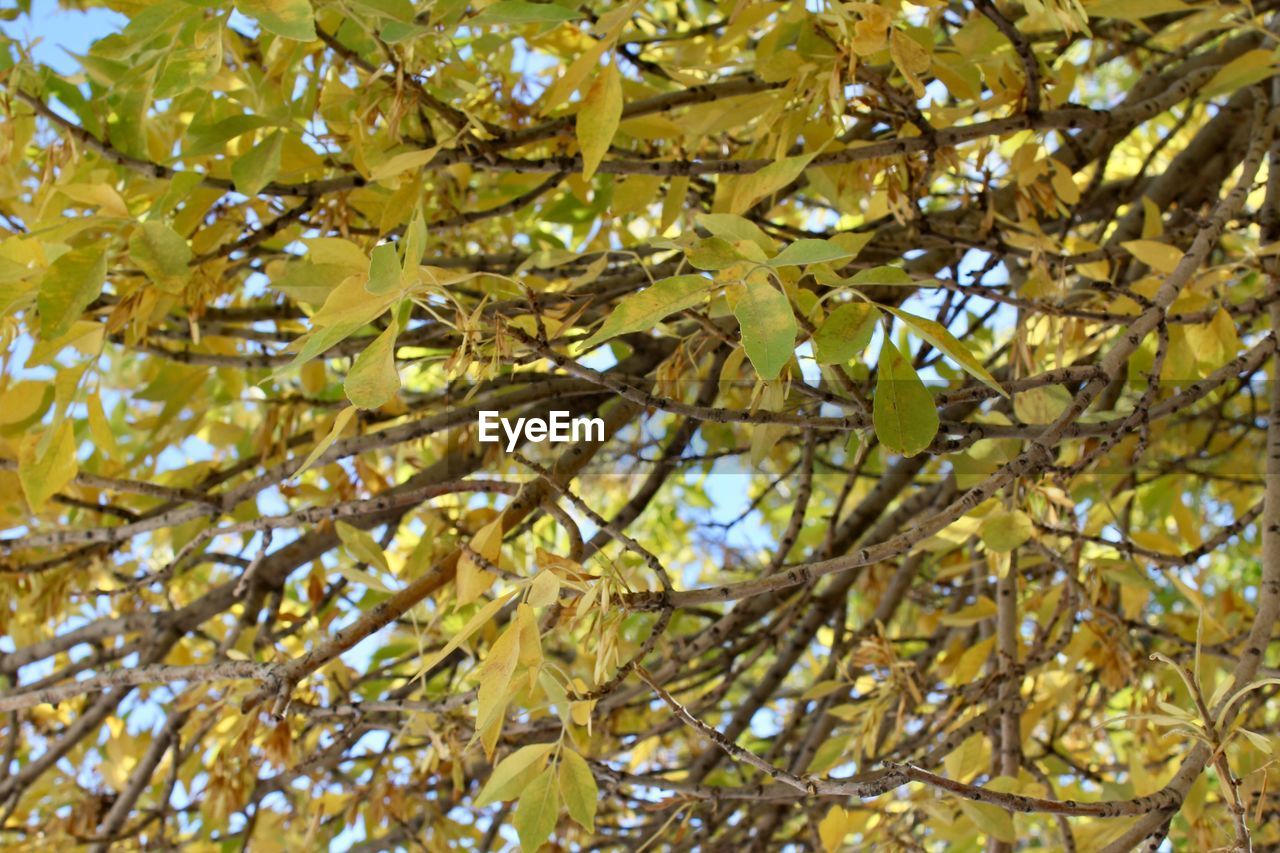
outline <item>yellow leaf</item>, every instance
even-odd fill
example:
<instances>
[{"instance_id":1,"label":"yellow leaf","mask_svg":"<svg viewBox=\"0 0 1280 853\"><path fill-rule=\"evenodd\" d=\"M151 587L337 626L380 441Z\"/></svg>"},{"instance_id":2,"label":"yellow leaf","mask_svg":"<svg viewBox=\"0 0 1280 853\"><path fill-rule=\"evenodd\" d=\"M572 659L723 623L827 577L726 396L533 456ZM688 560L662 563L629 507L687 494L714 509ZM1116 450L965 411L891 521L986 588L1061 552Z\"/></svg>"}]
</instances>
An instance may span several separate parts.
<instances>
[{"instance_id":1,"label":"yellow leaf","mask_svg":"<svg viewBox=\"0 0 1280 853\"><path fill-rule=\"evenodd\" d=\"M1221 68L1208 82L1200 92L1202 97L1210 97L1236 91L1273 75L1277 60L1276 51L1267 49L1255 49L1244 53Z\"/></svg>"},{"instance_id":2,"label":"yellow leaf","mask_svg":"<svg viewBox=\"0 0 1280 853\"><path fill-rule=\"evenodd\" d=\"M1031 538L1034 532L1033 521L1023 512L1015 510L1013 511L992 513L984 519L980 535L988 550L995 552L1006 552L1014 550Z\"/></svg>"},{"instance_id":3,"label":"yellow leaf","mask_svg":"<svg viewBox=\"0 0 1280 853\"><path fill-rule=\"evenodd\" d=\"M381 579L372 573L351 565L339 564L334 571L346 578L351 582L379 592L388 593L396 591Z\"/></svg>"},{"instance_id":4,"label":"yellow leaf","mask_svg":"<svg viewBox=\"0 0 1280 853\"><path fill-rule=\"evenodd\" d=\"M319 237L305 240L308 250L306 257L311 263L318 265L333 265L343 267L354 273L362 273L368 270L370 261L364 252L354 243L346 239L331 237Z\"/></svg>"},{"instance_id":5,"label":"yellow leaf","mask_svg":"<svg viewBox=\"0 0 1280 853\"><path fill-rule=\"evenodd\" d=\"M1150 17L1184 10L1190 8L1183 0L1098 0L1088 5L1087 10L1091 18L1110 18L1129 21L1135 21Z\"/></svg>"},{"instance_id":6,"label":"yellow leaf","mask_svg":"<svg viewBox=\"0 0 1280 853\"><path fill-rule=\"evenodd\" d=\"M1149 240L1160 237L1163 232L1163 221L1161 211L1152 199L1144 195L1142 200L1144 215L1143 226L1141 236L1142 240Z\"/></svg>"},{"instance_id":7,"label":"yellow leaf","mask_svg":"<svg viewBox=\"0 0 1280 853\"><path fill-rule=\"evenodd\" d=\"M1046 386L1026 390L1017 394L1014 401L1014 410L1018 418L1025 423L1034 424L1049 424L1056 420L1070 404L1071 396L1062 386Z\"/></svg>"},{"instance_id":8,"label":"yellow leaf","mask_svg":"<svg viewBox=\"0 0 1280 853\"><path fill-rule=\"evenodd\" d=\"M1051 181L1056 195L1066 204L1073 205L1080 200L1080 191L1076 184L1070 169L1054 160Z\"/></svg>"},{"instance_id":9,"label":"yellow leaf","mask_svg":"<svg viewBox=\"0 0 1280 853\"><path fill-rule=\"evenodd\" d=\"M1266 735L1244 728L1238 730L1258 749L1267 755L1272 755L1274 752L1274 746L1272 740Z\"/></svg>"},{"instance_id":10,"label":"yellow leaf","mask_svg":"<svg viewBox=\"0 0 1280 853\"><path fill-rule=\"evenodd\" d=\"M0 425L18 424L37 415L44 407L46 396L53 397L46 392L51 391L48 383L31 380L22 380L8 387L0 396Z\"/></svg>"},{"instance_id":11,"label":"yellow leaf","mask_svg":"<svg viewBox=\"0 0 1280 853\"><path fill-rule=\"evenodd\" d=\"M479 669L479 687L477 693L477 713L476 730L483 740L486 754L493 751L510 696L509 689L514 672L518 662L520 649L520 634L518 624L512 621L493 644Z\"/></svg>"},{"instance_id":12,"label":"yellow leaf","mask_svg":"<svg viewBox=\"0 0 1280 853\"><path fill-rule=\"evenodd\" d=\"M309 0L237 0L236 7L242 14L255 19L264 30L286 38L302 41L314 40L316 36L314 25L314 12Z\"/></svg>"},{"instance_id":13,"label":"yellow leaf","mask_svg":"<svg viewBox=\"0 0 1280 853\"><path fill-rule=\"evenodd\" d=\"M60 256L47 270L41 282L37 302L40 318L40 337L45 340L57 338L67 332L78 317L99 295L105 280L107 267L105 253L101 246L88 246L71 250Z\"/></svg>"},{"instance_id":14,"label":"yellow leaf","mask_svg":"<svg viewBox=\"0 0 1280 853\"><path fill-rule=\"evenodd\" d=\"M990 654L994 641L994 636L973 644L963 652L951 676L952 680L956 685L967 684L972 681L980 671Z\"/></svg>"},{"instance_id":15,"label":"yellow leaf","mask_svg":"<svg viewBox=\"0 0 1280 853\"><path fill-rule=\"evenodd\" d=\"M323 439L321 439L307 456L302 465L292 476L296 478L313 465L333 444L343 431L357 410L353 405L345 408L336 416L330 429Z\"/></svg>"},{"instance_id":16,"label":"yellow leaf","mask_svg":"<svg viewBox=\"0 0 1280 853\"><path fill-rule=\"evenodd\" d=\"M743 346L757 374L764 380L776 379L793 356L797 325L790 301L786 295L763 278L752 277L747 283L745 295L740 299L735 309L735 315L739 321Z\"/></svg>"},{"instance_id":17,"label":"yellow leaf","mask_svg":"<svg viewBox=\"0 0 1280 853\"><path fill-rule=\"evenodd\" d=\"M947 614L941 617L941 622L946 625L962 627L975 624L996 614L997 608L994 602L986 596L981 596L974 603L952 614Z\"/></svg>"},{"instance_id":18,"label":"yellow leaf","mask_svg":"<svg viewBox=\"0 0 1280 853\"><path fill-rule=\"evenodd\" d=\"M439 151L439 145L427 149L411 151L395 155L391 157L370 171L369 178L374 181L380 181L400 174L407 171L420 169L430 163Z\"/></svg>"},{"instance_id":19,"label":"yellow leaf","mask_svg":"<svg viewBox=\"0 0 1280 853\"><path fill-rule=\"evenodd\" d=\"M893 29L890 38L890 52L892 60L911 86L916 98L924 98L925 89L919 75L927 71L930 65L929 53L916 41L901 31Z\"/></svg>"},{"instance_id":20,"label":"yellow leaf","mask_svg":"<svg viewBox=\"0 0 1280 853\"><path fill-rule=\"evenodd\" d=\"M1017 838L1012 816L1004 810L991 804L965 800L957 801L961 809L981 831L998 840L1013 843Z\"/></svg>"},{"instance_id":21,"label":"yellow leaf","mask_svg":"<svg viewBox=\"0 0 1280 853\"><path fill-rule=\"evenodd\" d=\"M972 777L985 768L985 760L987 756L986 737L981 733L976 733L969 736L960 746L945 757L944 764L947 776L960 781L964 781Z\"/></svg>"},{"instance_id":22,"label":"yellow leaf","mask_svg":"<svg viewBox=\"0 0 1280 853\"><path fill-rule=\"evenodd\" d=\"M589 181L607 152L617 130L622 111L622 95L620 75L615 64L610 63L596 78L587 92L577 116L576 132L583 160L583 179Z\"/></svg>"},{"instance_id":23,"label":"yellow leaf","mask_svg":"<svg viewBox=\"0 0 1280 853\"><path fill-rule=\"evenodd\" d=\"M841 805L833 805L820 822L818 828L819 837L826 853L833 853L841 847L844 839L850 830L849 823L849 813Z\"/></svg>"},{"instance_id":24,"label":"yellow leaf","mask_svg":"<svg viewBox=\"0 0 1280 853\"><path fill-rule=\"evenodd\" d=\"M69 421L64 420L57 428L44 453L37 455L40 438L35 435L26 436L21 446L19 456L19 478L29 506L33 512L40 512L47 501L72 481L79 470L75 454L76 448L73 427Z\"/></svg>"},{"instance_id":25,"label":"yellow leaf","mask_svg":"<svg viewBox=\"0 0 1280 853\"><path fill-rule=\"evenodd\" d=\"M541 771L556 745L555 743L537 743L524 746L507 756L498 763L481 791L474 804L479 809L498 801L514 799Z\"/></svg>"},{"instance_id":26,"label":"yellow leaf","mask_svg":"<svg viewBox=\"0 0 1280 853\"><path fill-rule=\"evenodd\" d=\"M1156 553L1173 556L1180 554L1182 549L1174 539L1164 532L1159 530L1131 530L1129 534L1130 539L1136 544L1143 548Z\"/></svg>"},{"instance_id":27,"label":"yellow leaf","mask_svg":"<svg viewBox=\"0 0 1280 853\"><path fill-rule=\"evenodd\" d=\"M398 334L398 324L394 320L356 359L344 383L344 389L349 400L356 406L363 409L375 409L384 404L396 395L401 386L398 372L395 365L395 341Z\"/></svg>"},{"instance_id":28,"label":"yellow leaf","mask_svg":"<svg viewBox=\"0 0 1280 853\"><path fill-rule=\"evenodd\" d=\"M552 572L548 570L543 570L537 574L530 585L528 599L528 604L533 607L542 607L554 604L558 597L560 585L558 577Z\"/></svg>"},{"instance_id":29,"label":"yellow leaf","mask_svg":"<svg viewBox=\"0 0 1280 853\"><path fill-rule=\"evenodd\" d=\"M386 573L390 571L387 561L382 549L372 535L367 532L342 521L336 521L335 526L336 532L352 557L359 561L379 568Z\"/></svg>"},{"instance_id":30,"label":"yellow leaf","mask_svg":"<svg viewBox=\"0 0 1280 853\"><path fill-rule=\"evenodd\" d=\"M171 228L163 223L149 220L135 230L129 242L130 257L162 291L180 294L191 273L190 265L193 255L187 241Z\"/></svg>"},{"instance_id":31,"label":"yellow leaf","mask_svg":"<svg viewBox=\"0 0 1280 853\"><path fill-rule=\"evenodd\" d=\"M619 335L650 329L669 315L703 303L708 292L715 286L715 282L700 275L688 274L661 279L643 291L629 295L618 302L605 318L603 325L582 345L588 349Z\"/></svg>"},{"instance_id":32,"label":"yellow leaf","mask_svg":"<svg viewBox=\"0 0 1280 853\"><path fill-rule=\"evenodd\" d=\"M599 67L599 62L604 53L610 46L612 40L602 39L596 42L569 65L562 76L551 85L542 99L539 109L543 115L547 115L566 100L585 80L588 74Z\"/></svg>"},{"instance_id":33,"label":"yellow leaf","mask_svg":"<svg viewBox=\"0 0 1280 853\"><path fill-rule=\"evenodd\" d=\"M619 216L636 213L645 209L657 200L664 177L660 175L629 175L615 183L613 193L610 203L610 209L614 215Z\"/></svg>"},{"instance_id":34,"label":"yellow leaf","mask_svg":"<svg viewBox=\"0 0 1280 853\"><path fill-rule=\"evenodd\" d=\"M1159 273L1166 274L1171 273L1183 257L1183 251L1173 246L1153 240L1135 240L1123 242L1122 246L1141 262L1146 264L1153 270Z\"/></svg>"},{"instance_id":35,"label":"yellow leaf","mask_svg":"<svg viewBox=\"0 0 1280 853\"><path fill-rule=\"evenodd\" d=\"M519 797L513 820L523 853L533 853L549 838L555 827L559 810L558 784L553 769L548 767L531 782Z\"/></svg>"},{"instance_id":36,"label":"yellow leaf","mask_svg":"<svg viewBox=\"0 0 1280 853\"><path fill-rule=\"evenodd\" d=\"M365 288L366 276L363 271L369 260L361 255L361 274L350 276L330 292L322 307L312 318L313 329L290 347L298 350L297 355L283 370L303 364L326 351L378 317L399 297L397 293L370 294Z\"/></svg>"},{"instance_id":37,"label":"yellow leaf","mask_svg":"<svg viewBox=\"0 0 1280 853\"><path fill-rule=\"evenodd\" d=\"M722 180L717 188L715 212L724 212L738 214L745 212L760 200L780 190L799 177L817 154L816 152L789 157L776 161L749 175ZM727 202L722 209L721 202L722 198Z\"/></svg>"},{"instance_id":38,"label":"yellow leaf","mask_svg":"<svg viewBox=\"0 0 1280 853\"><path fill-rule=\"evenodd\" d=\"M585 759L574 750L566 748L561 755L558 770L560 792L572 819L589 831L594 831L594 819L597 809L598 787L593 774Z\"/></svg>"},{"instance_id":39,"label":"yellow leaf","mask_svg":"<svg viewBox=\"0 0 1280 853\"><path fill-rule=\"evenodd\" d=\"M517 604L516 619L520 635L519 642L520 653L518 662L523 666L534 668L540 666L543 661L540 630L536 616L532 607L526 603Z\"/></svg>"},{"instance_id":40,"label":"yellow leaf","mask_svg":"<svg viewBox=\"0 0 1280 853\"><path fill-rule=\"evenodd\" d=\"M458 606L464 606L478 599L492 584L496 579L494 573L483 568L464 552L459 561L455 582L456 597ZM503 528L501 515L477 531L470 544L471 549L490 562L496 565L500 558Z\"/></svg>"},{"instance_id":41,"label":"yellow leaf","mask_svg":"<svg viewBox=\"0 0 1280 853\"><path fill-rule=\"evenodd\" d=\"M97 452L104 457L115 457L119 455L119 449L102 405L100 397L98 392L94 392L87 400L87 411L90 430Z\"/></svg>"},{"instance_id":42,"label":"yellow leaf","mask_svg":"<svg viewBox=\"0 0 1280 853\"><path fill-rule=\"evenodd\" d=\"M914 332L956 362L960 367L986 385L1004 396L1008 396L1003 388L964 344L958 340L941 324L933 320L916 316L887 305L883 307L903 322Z\"/></svg>"},{"instance_id":43,"label":"yellow leaf","mask_svg":"<svg viewBox=\"0 0 1280 853\"><path fill-rule=\"evenodd\" d=\"M75 201L85 205L98 207L100 213L113 217L130 218L130 213L123 199L113 187L106 183L76 183L59 186L58 191Z\"/></svg>"},{"instance_id":44,"label":"yellow leaf","mask_svg":"<svg viewBox=\"0 0 1280 853\"><path fill-rule=\"evenodd\" d=\"M459 560L458 566L455 576L455 594L457 606L461 607L476 601L490 588L497 578L494 573L480 566L468 555L464 553Z\"/></svg>"},{"instance_id":45,"label":"yellow leaf","mask_svg":"<svg viewBox=\"0 0 1280 853\"><path fill-rule=\"evenodd\" d=\"M489 622L497 613L510 597L509 593L492 600L487 603L477 611L460 631L456 634L435 654L423 662L421 670L425 672L433 668L455 651L481 627Z\"/></svg>"},{"instance_id":46,"label":"yellow leaf","mask_svg":"<svg viewBox=\"0 0 1280 853\"><path fill-rule=\"evenodd\" d=\"M238 193L250 197L254 196L278 177L281 166L284 137L283 132L275 131L259 142L249 151L235 159L231 166L231 173L235 188Z\"/></svg>"}]
</instances>

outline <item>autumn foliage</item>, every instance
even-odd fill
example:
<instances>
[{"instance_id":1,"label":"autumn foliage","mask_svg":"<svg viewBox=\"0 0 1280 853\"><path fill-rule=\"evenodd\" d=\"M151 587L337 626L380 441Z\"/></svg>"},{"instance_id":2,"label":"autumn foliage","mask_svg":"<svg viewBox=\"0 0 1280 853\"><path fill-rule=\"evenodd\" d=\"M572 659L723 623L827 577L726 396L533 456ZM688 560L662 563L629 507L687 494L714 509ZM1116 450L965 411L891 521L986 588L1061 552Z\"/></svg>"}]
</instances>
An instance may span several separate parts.
<instances>
[{"instance_id":1,"label":"autumn foliage","mask_svg":"<svg viewBox=\"0 0 1280 853\"><path fill-rule=\"evenodd\" d=\"M65 7L109 7L119 25L55 71L17 35L0 39L0 845L17 849L387 849L970 850L1246 850L1280 845L1280 669L1272 641L1280 611L1280 39L1276 5L1144 0L699 2L531 0L63 0ZM479 412L600 418L604 441L480 443ZM19 0L11 34L37 13Z\"/></svg>"}]
</instances>

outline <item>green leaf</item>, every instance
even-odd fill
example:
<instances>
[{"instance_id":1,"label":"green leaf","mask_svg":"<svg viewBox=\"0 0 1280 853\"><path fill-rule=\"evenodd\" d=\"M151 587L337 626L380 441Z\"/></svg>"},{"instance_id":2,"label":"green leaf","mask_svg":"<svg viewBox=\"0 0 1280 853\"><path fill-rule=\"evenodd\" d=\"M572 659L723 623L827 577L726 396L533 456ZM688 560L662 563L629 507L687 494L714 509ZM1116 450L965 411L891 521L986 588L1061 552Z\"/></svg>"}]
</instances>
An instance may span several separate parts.
<instances>
[{"instance_id":1,"label":"green leaf","mask_svg":"<svg viewBox=\"0 0 1280 853\"><path fill-rule=\"evenodd\" d=\"M609 149L619 124L623 107L620 75L615 64L611 63L598 74L584 97L576 118L576 133L583 159L583 180L590 180Z\"/></svg>"},{"instance_id":2,"label":"green leaf","mask_svg":"<svg viewBox=\"0 0 1280 853\"><path fill-rule=\"evenodd\" d=\"M105 280L107 267L105 253L100 246L88 246L70 250L57 258L45 273L41 281L37 301L40 318L40 337L45 340L52 340L65 334L88 306L100 295Z\"/></svg>"},{"instance_id":3,"label":"green leaf","mask_svg":"<svg viewBox=\"0 0 1280 853\"><path fill-rule=\"evenodd\" d=\"M569 814L576 822L589 831L594 831L594 818L597 810L598 788L592 772L586 760L575 751L566 748L562 753L558 769L560 792L567 806Z\"/></svg>"},{"instance_id":4,"label":"green leaf","mask_svg":"<svg viewBox=\"0 0 1280 853\"><path fill-rule=\"evenodd\" d=\"M284 134L276 130L259 142L247 153L239 157L231 165L231 175L236 191L248 197L254 197L277 177L280 171Z\"/></svg>"},{"instance_id":5,"label":"green leaf","mask_svg":"<svg viewBox=\"0 0 1280 853\"><path fill-rule=\"evenodd\" d=\"M695 216L695 222L713 235L731 241L746 241L753 242L769 255L776 251L776 242L754 223L737 214L715 213L700 213Z\"/></svg>"},{"instance_id":6,"label":"green leaf","mask_svg":"<svg viewBox=\"0 0 1280 853\"><path fill-rule=\"evenodd\" d=\"M336 521L335 528L338 536L352 557L359 561L379 568L384 571L390 571L387 561L382 549L372 535L343 521Z\"/></svg>"},{"instance_id":7,"label":"green leaf","mask_svg":"<svg viewBox=\"0 0 1280 853\"><path fill-rule=\"evenodd\" d=\"M328 295L322 307L312 318L313 329L293 345L300 349L293 360L281 370L298 366L323 353L372 321L386 311L396 298L396 294L381 294L371 295L365 288L364 275L348 277Z\"/></svg>"},{"instance_id":8,"label":"green leaf","mask_svg":"<svg viewBox=\"0 0 1280 853\"><path fill-rule=\"evenodd\" d=\"M900 268L889 266L881 266L861 271L846 280L847 284L856 286L861 285L890 285L894 286L901 285L914 285L919 284L910 275Z\"/></svg>"},{"instance_id":9,"label":"green leaf","mask_svg":"<svg viewBox=\"0 0 1280 853\"><path fill-rule=\"evenodd\" d=\"M260 128L272 126L275 122L264 116L239 114L215 122L207 123L194 121L187 129L182 141L184 155L191 157L197 157L223 152L227 142L249 132ZM194 176L198 184L201 177L197 172L185 172L180 175Z\"/></svg>"},{"instance_id":10,"label":"green leaf","mask_svg":"<svg viewBox=\"0 0 1280 853\"><path fill-rule=\"evenodd\" d=\"M865 232L841 232L828 238L828 242L857 256L876 235L872 230Z\"/></svg>"},{"instance_id":11,"label":"green leaf","mask_svg":"<svg viewBox=\"0 0 1280 853\"><path fill-rule=\"evenodd\" d=\"M981 831L998 840L1012 843L1018 841L1012 816L1003 809L991 804L964 800L957 800L959 807Z\"/></svg>"},{"instance_id":12,"label":"green leaf","mask_svg":"<svg viewBox=\"0 0 1280 853\"><path fill-rule=\"evenodd\" d=\"M483 808L495 802L513 799L534 779L543 768L556 745L553 741L526 745L508 755L497 764L474 803L475 808Z\"/></svg>"},{"instance_id":13,"label":"green leaf","mask_svg":"<svg viewBox=\"0 0 1280 853\"><path fill-rule=\"evenodd\" d=\"M825 774L841 762L849 748L851 736L846 734L841 736L826 738L816 751L806 770L807 774Z\"/></svg>"},{"instance_id":14,"label":"green leaf","mask_svg":"<svg viewBox=\"0 0 1280 853\"><path fill-rule=\"evenodd\" d=\"M354 0L358 5L363 6L378 13L403 23L413 24L415 14L413 4L408 0Z\"/></svg>"},{"instance_id":15,"label":"green leaf","mask_svg":"<svg viewBox=\"0 0 1280 853\"><path fill-rule=\"evenodd\" d=\"M608 314L602 327L583 344L588 349L619 335L650 329L669 315L697 305L705 300L706 295L715 285L714 281L699 275L689 274L662 279L640 292L622 299L613 311Z\"/></svg>"},{"instance_id":16,"label":"green leaf","mask_svg":"<svg viewBox=\"0 0 1280 853\"><path fill-rule=\"evenodd\" d=\"M524 790L517 802L513 822L518 834L522 850L528 853L535 851L549 838L556 825L559 809L557 782L553 768L547 766Z\"/></svg>"},{"instance_id":17,"label":"green leaf","mask_svg":"<svg viewBox=\"0 0 1280 853\"><path fill-rule=\"evenodd\" d=\"M787 296L763 278L756 278L746 283L746 291L735 306L735 313L741 328L743 346L758 375L765 380L776 379L794 353L797 324L790 302Z\"/></svg>"},{"instance_id":18,"label":"green leaf","mask_svg":"<svg viewBox=\"0 0 1280 853\"><path fill-rule=\"evenodd\" d=\"M1154 16L1185 10L1191 8L1182 0L1096 0L1088 5L1087 10L1089 17L1097 19L1108 18L1130 21L1135 21Z\"/></svg>"},{"instance_id":19,"label":"green leaf","mask_svg":"<svg viewBox=\"0 0 1280 853\"><path fill-rule=\"evenodd\" d=\"M395 342L399 331L397 323L393 321L356 359L344 382L344 390L349 400L358 407L364 409L375 409L392 399L398 392L401 386L399 375L395 363Z\"/></svg>"},{"instance_id":20,"label":"green leaf","mask_svg":"<svg viewBox=\"0 0 1280 853\"><path fill-rule=\"evenodd\" d=\"M997 552L1006 552L1014 550L1030 539L1034 532L1032 520L1023 511L996 511L985 518L981 527L980 536L988 549Z\"/></svg>"},{"instance_id":21,"label":"green leaf","mask_svg":"<svg viewBox=\"0 0 1280 853\"><path fill-rule=\"evenodd\" d=\"M135 230L129 242L130 258L160 289L170 293L180 293L191 275L190 265L193 254L186 240L166 224L156 221L147 221Z\"/></svg>"},{"instance_id":22,"label":"green leaf","mask_svg":"<svg viewBox=\"0 0 1280 853\"><path fill-rule=\"evenodd\" d=\"M306 258L311 264L339 267L351 273L363 273L368 271L370 260L359 246L349 240L335 237L318 237L305 240L308 250Z\"/></svg>"},{"instance_id":23,"label":"green leaf","mask_svg":"<svg viewBox=\"0 0 1280 853\"><path fill-rule=\"evenodd\" d=\"M933 398L911 365L886 337L880 352L878 376L873 404L873 421L875 432L882 444L892 451L907 456L915 455L928 447L938 431L939 420Z\"/></svg>"},{"instance_id":24,"label":"green leaf","mask_svg":"<svg viewBox=\"0 0 1280 853\"><path fill-rule=\"evenodd\" d=\"M775 257L768 262L772 267L793 266L800 266L817 263L827 263L854 258L858 253L841 247L831 241L818 239L803 239L794 242L786 247Z\"/></svg>"},{"instance_id":25,"label":"green leaf","mask_svg":"<svg viewBox=\"0 0 1280 853\"><path fill-rule=\"evenodd\" d=\"M583 13L549 2L543 3L527 2L523 0L502 0L486 7L467 23L475 25L491 25L539 23L560 23L579 19L583 17Z\"/></svg>"},{"instance_id":26,"label":"green leaf","mask_svg":"<svg viewBox=\"0 0 1280 853\"><path fill-rule=\"evenodd\" d=\"M316 39L314 20L314 11L309 0L236 0L236 9L247 17L255 19L264 30L286 38L302 41L311 41Z\"/></svg>"},{"instance_id":27,"label":"green leaf","mask_svg":"<svg viewBox=\"0 0 1280 853\"><path fill-rule=\"evenodd\" d=\"M21 485L31 511L38 512L42 510L47 501L71 482L79 471L75 453L76 447L72 422L63 419L43 453L39 453L40 436L28 435L20 446L18 472Z\"/></svg>"},{"instance_id":28,"label":"green leaf","mask_svg":"<svg viewBox=\"0 0 1280 853\"><path fill-rule=\"evenodd\" d=\"M716 271L728 268L744 260L744 255L731 243L722 237L715 236L697 241L687 250L686 256L690 265L698 269L710 271Z\"/></svg>"},{"instance_id":29,"label":"green leaf","mask_svg":"<svg viewBox=\"0 0 1280 853\"><path fill-rule=\"evenodd\" d=\"M385 243L374 248L370 259L368 277L365 287L368 292L378 295L399 291L401 287L401 267L395 244Z\"/></svg>"},{"instance_id":30,"label":"green leaf","mask_svg":"<svg viewBox=\"0 0 1280 853\"><path fill-rule=\"evenodd\" d=\"M918 335L952 359L964 370L986 385L1002 395L1008 396L1003 388L964 344L955 338L946 328L936 321L916 316L889 306L883 307L902 321Z\"/></svg>"},{"instance_id":31,"label":"green leaf","mask_svg":"<svg viewBox=\"0 0 1280 853\"><path fill-rule=\"evenodd\" d=\"M846 363L858 357L870 342L881 313L865 302L850 302L839 305L831 312L813 336L816 361L820 364Z\"/></svg>"}]
</instances>

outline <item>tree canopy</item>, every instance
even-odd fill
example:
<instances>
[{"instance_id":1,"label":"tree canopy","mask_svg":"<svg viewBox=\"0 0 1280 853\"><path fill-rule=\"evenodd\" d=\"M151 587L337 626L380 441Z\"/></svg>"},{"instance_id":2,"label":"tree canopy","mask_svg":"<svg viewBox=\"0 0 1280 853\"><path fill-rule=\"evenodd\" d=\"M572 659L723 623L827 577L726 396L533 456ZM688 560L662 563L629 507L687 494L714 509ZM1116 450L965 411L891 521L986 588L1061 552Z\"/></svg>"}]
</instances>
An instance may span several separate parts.
<instances>
[{"instance_id":1,"label":"tree canopy","mask_svg":"<svg viewBox=\"0 0 1280 853\"><path fill-rule=\"evenodd\" d=\"M119 26L52 68L20 33L36 12L19 0L0 55L0 844L170 849L875 849L1244 850L1280 843L1276 623L1280 613L1280 268L1280 84L1274 1L1090 0L719 2L514 0L61 0L68 9L108 8ZM479 415L543 419L555 411L601 420L604 440L480 442Z\"/></svg>"}]
</instances>

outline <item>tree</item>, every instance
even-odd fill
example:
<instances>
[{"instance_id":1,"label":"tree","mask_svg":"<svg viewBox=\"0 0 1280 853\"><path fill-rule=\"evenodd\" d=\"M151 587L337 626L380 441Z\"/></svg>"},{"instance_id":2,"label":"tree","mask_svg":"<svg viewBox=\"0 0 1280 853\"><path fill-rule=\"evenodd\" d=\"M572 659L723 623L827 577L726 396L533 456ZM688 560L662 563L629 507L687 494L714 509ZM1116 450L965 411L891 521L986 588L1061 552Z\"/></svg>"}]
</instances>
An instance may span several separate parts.
<instances>
[{"instance_id":1,"label":"tree","mask_svg":"<svg viewBox=\"0 0 1280 853\"><path fill-rule=\"evenodd\" d=\"M61 74L13 37L0 43L0 332L7 349L0 378L1 830L6 846L80 842L96 848L535 848L952 849L1209 849L1277 843L1275 624L1280 613L1280 390L1277 373L1280 97L1273 3L1091 2L609 3L226 0L197 4L101 0L127 17ZM514 427L553 415L597 419L603 433L552 443ZM499 412L514 438L481 442L480 412Z\"/></svg>"}]
</instances>

